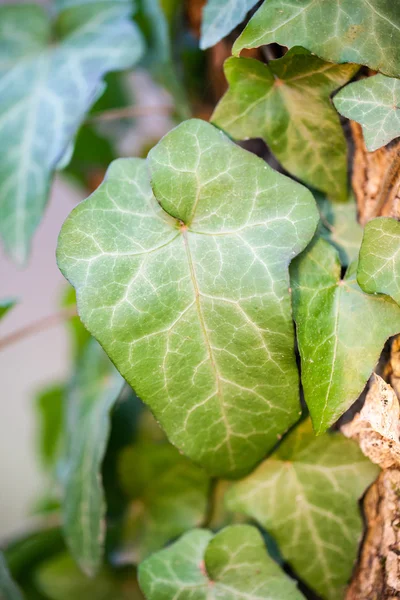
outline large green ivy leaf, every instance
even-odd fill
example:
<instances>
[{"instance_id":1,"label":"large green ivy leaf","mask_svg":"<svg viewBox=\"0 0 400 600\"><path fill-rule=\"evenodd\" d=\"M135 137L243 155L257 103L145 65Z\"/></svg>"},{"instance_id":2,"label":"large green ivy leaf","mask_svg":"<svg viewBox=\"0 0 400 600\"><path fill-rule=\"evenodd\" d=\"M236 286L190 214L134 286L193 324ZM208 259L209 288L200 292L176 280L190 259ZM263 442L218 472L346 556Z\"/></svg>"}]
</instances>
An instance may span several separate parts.
<instances>
[{"instance_id":1,"label":"large green ivy leaf","mask_svg":"<svg viewBox=\"0 0 400 600\"><path fill-rule=\"evenodd\" d=\"M23 597L20 591L10 575L6 562L2 553L0 551L0 600L23 600Z\"/></svg>"},{"instance_id":2,"label":"large green ivy leaf","mask_svg":"<svg viewBox=\"0 0 400 600\"><path fill-rule=\"evenodd\" d=\"M142 54L142 42L138 31L130 19L131 5L127 0L118 2L101 2L81 3L60 13L53 25L43 7L31 4L13 4L0 6L0 42L3 57L0 67L0 232L6 251L19 263L26 261L32 236L39 222L47 200L52 173L69 151L74 135L88 110L102 90L102 78L108 71L125 69L133 65Z\"/></svg>"},{"instance_id":3,"label":"large green ivy leaf","mask_svg":"<svg viewBox=\"0 0 400 600\"><path fill-rule=\"evenodd\" d=\"M368 77L347 86L336 95L333 101L336 108L344 116L361 124L366 147L370 151L374 151L388 143L400 135L400 80L379 74L373 77Z\"/></svg>"},{"instance_id":4,"label":"large green ivy leaf","mask_svg":"<svg viewBox=\"0 0 400 600\"><path fill-rule=\"evenodd\" d=\"M256 47L273 42L290 47L299 45L329 61L341 63L349 62L366 65L389 75L398 76L400 72L400 14L397 3L386 0L342 0L338 2L331 0L297 0L293 3L282 0L266 0L251 20L233 47L234 54L239 54L242 49Z\"/></svg>"},{"instance_id":5,"label":"large green ivy leaf","mask_svg":"<svg viewBox=\"0 0 400 600\"><path fill-rule=\"evenodd\" d=\"M125 524L124 545L123 555L131 557L132 562L137 563L144 559L150 553L160 549L170 540L195 527L201 526L205 518L208 504L209 478L205 472L179 453L177 449L166 443L157 444L143 442L125 449L120 457L119 470L122 487L132 500Z\"/></svg>"},{"instance_id":6,"label":"large green ivy leaf","mask_svg":"<svg viewBox=\"0 0 400 600\"><path fill-rule=\"evenodd\" d=\"M385 294L392 297L400 306L400 222L390 218L381 217L370 221L366 224L361 248L357 276L357 280L361 288L369 294Z\"/></svg>"},{"instance_id":7,"label":"large green ivy leaf","mask_svg":"<svg viewBox=\"0 0 400 600\"><path fill-rule=\"evenodd\" d=\"M357 217L357 208L354 197L352 194L346 203L332 203L326 197L316 194L317 203L320 210L321 218L318 231L319 235L331 242L338 250L342 265L347 267L352 261L358 257L363 235L363 229L358 222Z\"/></svg>"},{"instance_id":8,"label":"large green ivy leaf","mask_svg":"<svg viewBox=\"0 0 400 600\"><path fill-rule=\"evenodd\" d=\"M63 520L65 536L72 555L86 574L93 575L98 568L102 558L105 527L105 505L100 472L109 434L109 413L123 386L123 381L97 342L93 339L88 345L80 360L75 379L69 391L66 430L66 451L63 506Z\"/></svg>"},{"instance_id":9,"label":"large green ivy leaf","mask_svg":"<svg viewBox=\"0 0 400 600\"><path fill-rule=\"evenodd\" d=\"M349 80L358 69L358 65L337 65L325 62L300 48L293 48L283 58L271 61L266 65L257 60L242 58L229 58L225 64L225 73L230 87L218 105L211 120L236 139L242 139L262 137L286 170L315 188L325 192L334 199L347 200L347 147L339 118L330 101L330 94Z\"/></svg>"},{"instance_id":10,"label":"large green ivy leaf","mask_svg":"<svg viewBox=\"0 0 400 600\"><path fill-rule=\"evenodd\" d=\"M308 244L319 218L311 192L271 169L265 162L232 143L223 133L204 121L189 120L170 132L150 153L147 163L136 159L115 161L109 171L105 182L87 201L76 207L64 225L59 239L58 262L62 272L76 288L80 316L91 333L98 339L125 378L150 407L173 443L213 474L237 475L248 471L276 443L276 439L299 417L298 378L293 349L294 343L287 268L290 260ZM149 183L149 167L155 198Z\"/></svg>"},{"instance_id":11,"label":"large green ivy leaf","mask_svg":"<svg viewBox=\"0 0 400 600\"><path fill-rule=\"evenodd\" d=\"M300 578L325 599L336 600L343 597L344 587L351 574L362 532L362 521L358 504L359 499L378 474L379 469L364 457L358 445L339 434L327 434L317 438L312 431L311 423L308 419L287 436L274 454L260 465L250 476L234 485L228 494L228 504L232 509L241 511L258 522L274 536L284 557L293 567Z\"/></svg>"},{"instance_id":12,"label":"large green ivy leaf","mask_svg":"<svg viewBox=\"0 0 400 600\"><path fill-rule=\"evenodd\" d=\"M385 342L390 336L400 332L400 308L389 297L368 295L362 292L356 280L357 263L350 264L343 281L341 277L341 267L337 250L324 240L318 239L292 264L291 273L294 318L296 322L298 345L301 357L303 389L315 431L320 434L336 421L355 401L362 391L378 360Z\"/></svg>"},{"instance_id":13,"label":"large green ivy leaf","mask_svg":"<svg viewBox=\"0 0 400 600\"><path fill-rule=\"evenodd\" d=\"M170 547L155 554L143 562L139 568L139 584L148 600L206 600L211 597L226 600L300 600L305 597L297 590L295 582L291 580L267 554L263 540L256 528L248 525L233 525L222 530L214 536L210 531L198 529L187 533Z\"/></svg>"},{"instance_id":14,"label":"large green ivy leaf","mask_svg":"<svg viewBox=\"0 0 400 600\"><path fill-rule=\"evenodd\" d=\"M243 21L247 13L259 0L208 0L203 9L203 14L200 45L201 49L206 49L214 45L227 35L238 25Z\"/></svg>"}]
</instances>

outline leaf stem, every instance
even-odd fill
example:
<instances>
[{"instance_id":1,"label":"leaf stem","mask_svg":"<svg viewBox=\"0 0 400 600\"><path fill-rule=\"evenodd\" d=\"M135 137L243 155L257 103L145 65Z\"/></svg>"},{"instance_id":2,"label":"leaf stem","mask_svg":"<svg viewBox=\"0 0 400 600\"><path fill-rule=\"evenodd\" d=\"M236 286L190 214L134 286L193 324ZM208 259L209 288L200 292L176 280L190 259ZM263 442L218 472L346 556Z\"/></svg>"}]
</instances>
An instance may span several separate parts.
<instances>
[{"instance_id":1,"label":"leaf stem","mask_svg":"<svg viewBox=\"0 0 400 600\"><path fill-rule=\"evenodd\" d=\"M0 339L0 351L4 350L5 348L30 336L39 333L56 325L63 321L75 316L77 316L77 311L75 306L64 309L54 314L42 318L21 328Z\"/></svg>"}]
</instances>

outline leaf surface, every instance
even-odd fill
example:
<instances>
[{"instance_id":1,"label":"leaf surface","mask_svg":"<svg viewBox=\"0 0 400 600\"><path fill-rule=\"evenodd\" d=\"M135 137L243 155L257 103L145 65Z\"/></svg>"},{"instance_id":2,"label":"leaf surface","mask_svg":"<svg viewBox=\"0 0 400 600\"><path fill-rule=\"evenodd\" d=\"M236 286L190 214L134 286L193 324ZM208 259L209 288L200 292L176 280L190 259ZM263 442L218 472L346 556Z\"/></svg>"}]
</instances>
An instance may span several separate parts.
<instances>
[{"instance_id":1,"label":"leaf surface","mask_svg":"<svg viewBox=\"0 0 400 600\"><path fill-rule=\"evenodd\" d=\"M16 584L13 580L9 572L3 553L0 552L0 596L1 600L23 600L23 597L19 589Z\"/></svg>"},{"instance_id":2,"label":"leaf surface","mask_svg":"<svg viewBox=\"0 0 400 600\"><path fill-rule=\"evenodd\" d=\"M203 50L213 46L232 31L238 25L243 21L247 13L259 0L208 0L203 9L200 46Z\"/></svg>"},{"instance_id":3,"label":"leaf surface","mask_svg":"<svg viewBox=\"0 0 400 600\"><path fill-rule=\"evenodd\" d=\"M372 152L385 145L400 135L400 80L379 74L347 85L333 99L334 104L338 111L344 116L361 124L365 143L368 151Z\"/></svg>"},{"instance_id":4,"label":"leaf surface","mask_svg":"<svg viewBox=\"0 0 400 600\"><path fill-rule=\"evenodd\" d=\"M236 56L245 48L251 48L274 42L290 47L300 45L328 61L340 63L355 63L365 65L389 75L398 76L400 72L400 14L397 3L386 0L343 0L336 2L329 0L297 0L293 3L282 0L266 0L250 21L244 31L234 44L233 52Z\"/></svg>"},{"instance_id":5,"label":"leaf surface","mask_svg":"<svg viewBox=\"0 0 400 600\"><path fill-rule=\"evenodd\" d=\"M316 193L316 199L321 215L321 219L318 232L320 236L327 240L338 250L341 264L346 267L354 260L358 258L363 235L363 229L358 222L357 217L357 207L353 195L349 197L347 202L341 203L332 203L325 197Z\"/></svg>"},{"instance_id":6,"label":"leaf surface","mask_svg":"<svg viewBox=\"0 0 400 600\"><path fill-rule=\"evenodd\" d=\"M400 308L389 297L368 295L361 291L356 279L357 264L353 262L349 267L343 280L341 278L341 268L337 250L324 240L318 239L292 264L291 279L293 294L293 308L302 368L302 381L306 402L310 412L315 431L320 434L336 421L356 400L361 393L377 362L385 342L391 336L400 332Z\"/></svg>"},{"instance_id":7,"label":"leaf surface","mask_svg":"<svg viewBox=\"0 0 400 600\"><path fill-rule=\"evenodd\" d=\"M40 457L46 469L53 468L59 456L62 433L64 402L66 391L64 385L53 385L42 390L36 398L36 407L38 415L39 427L38 437Z\"/></svg>"},{"instance_id":8,"label":"leaf surface","mask_svg":"<svg viewBox=\"0 0 400 600\"><path fill-rule=\"evenodd\" d=\"M167 542L188 530L202 525L206 515L210 480L205 472L179 453L177 449L166 443L157 444L142 442L125 449L120 457L119 466L121 485L132 500L125 524L124 545L123 554L129 556L135 564L140 562L149 554L163 547Z\"/></svg>"},{"instance_id":9,"label":"leaf surface","mask_svg":"<svg viewBox=\"0 0 400 600\"><path fill-rule=\"evenodd\" d=\"M109 71L127 69L138 60L142 52L142 42L138 31L130 19L131 7L129 2L94 2L73 7L60 13L56 22L52 24L45 10L37 5L4 5L0 7L0 41L3 59L0 65L0 136L0 234L6 251L18 264L26 261L32 236L39 222L47 200L52 174L70 147L79 126L91 106L102 91L102 78ZM52 36L58 34L58 41L52 44Z\"/></svg>"},{"instance_id":10,"label":"leaf surface","mask_svg":"<svg viewBox=\"0 0 400 600\"><path fill-rule=\"evenodd\" d=\"M391 218L379 217L368 222L365 226L357 273L357 280L361 288L369 294L385 294L392 297L395 302L400 306L400 222Z\"/></svg>"},{"instance_id":11,"label":"leaf surface","mask_svg":"<svg viewBox=\"0 0 400 600\"><path fill-rule=\"evenodd\" d=\"M109 413L123 386L123 381L97 342L91 340L80 360L75 379L70 389L68 401L66 430L67 442L63 505L63 520L65 536L72 555L86 574L93 575L97 570L102 559L105 528L105 504L100 471L109 434Z\"/></svg>"},{"instance_id":12,"label":"leaf surface","mask_svg":"<svg viewBox=\"0 0 400 600\"><path fill-rule=\"evenodd\" d=\"M230 87L214 111L212 121L236 139L263 138L277 158L287 171L315 188L325 192L335 200L347 200L347 147L339 118L330 101L330 94L349 80L358 69L357 65L337 65L326 62L300 48L293 48L283 58L270 61L268 65L254 59L230 58L225 63L225 74Z\"/></svg>"},{"instance_id":13,"label":"leaf surface","mask_svg":"<svg viewBox=\"0 0 400 600\"><path fill-rule=\"evenodd\" d=\"M264 527L275 539L283 556L292 566L300 578L324 599L333 600L343 597L344 588L351 574L363 528L358 502L365 490L377 476L379 469L364 457L357 444L336 433L315 437L310 423L307 419L285 438L276 451L249 476L240 482L235 483L228 494L228 507L243 512Z\"/></svg>"},{"instance_id":14,"label":"leaf surface","mask_svg":"<svg viewBox=\"0 0 400 600\"><path fill-rule=\"evenodd\" d=\"M187 533L171 546L153 555L142 563L139 568L139 584L148 600L167 600L174 598L181 600L206 600L210 598L225 600L300 600L305 598L297 589L295 582L291 580L267 554L263 540L256 528L246 525L233 525L222 530L214 536L210 531L198 529Z\"/></svg>"},{"instance_id":15,"label":"leaf surface","mask_svg":"<svg viewBox=\"0 0 400 600\"><path fill-rule=\"evenodd\" d=\"M148 163L135 159L114 162L103 185L88 200L77 207L65 223L59 239L58 262L63 273L76 288L80 316L142 400L148 404L171 440L179 449L214 474L236 475L247 472L276 442L276 438L299 417L298 378L293 349L294 341L289 292L288 264L308 243L316 227L318 216L314 201L308 190L272 170L265 162L237 146L208 123L192 119L175 128L149 154ZM154 197L149 182L148 167L151 174Z\"/></svg>"}]
</instances>

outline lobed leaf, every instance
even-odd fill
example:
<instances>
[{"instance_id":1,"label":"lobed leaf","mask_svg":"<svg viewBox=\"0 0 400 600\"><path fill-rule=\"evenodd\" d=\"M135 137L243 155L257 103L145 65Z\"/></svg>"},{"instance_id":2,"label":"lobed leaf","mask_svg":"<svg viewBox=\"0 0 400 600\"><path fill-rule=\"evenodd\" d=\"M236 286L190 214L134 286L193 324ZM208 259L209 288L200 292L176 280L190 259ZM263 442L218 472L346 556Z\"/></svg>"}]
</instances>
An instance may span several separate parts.
<instances>
[{"instance_id":1,"label":"lobed leaf","mask_svg":"<svg viewBox=\"0 0 400 600\"><path fill-rule=\"evenodd\" d=\"M347 198L347 146L339 118L330 101L330 94L349 80L358 69L357 65L337 65L328 63L300 48L293 48L283 58L270 61L267 65L257 60L242 58L230 58L225 63L225 74L230 87L214 111L211 120L235 139L263 138L284 168L290 173L309 185L326 193L334 199L344 202Z\"/></svg>"},{"instance_id":2,"label":"lobed leaf","mask_svg":"<svg viewBox=\"0 0 400 600\"><path fill-rule=\"evenodd\" d=\"M341 0L340 3L329 0L297 0L291 3L284 0L266 0L250 21L241 35L234 44L233 53L238 56L244 48L252 48L275 42L288 47L300 45L326 60L339 63L357 63L396 77L400 72L400 14L397 4L388 0Z\"/></svg>"},{"instance_id":3,"label":"lobed leaf","mask_svg":"<svg viewBox=\"0 0 400 600\"><path fill-rule=\"evenodd\" d=\"M231 32L238 25L242 22L250 9L254 7L258 0L208 0L203 9L203 17L202 21L200 47L204 50L214 45Z\"/></svg>"},{"instance_id":4,"label":"lobed leaf","mask_svg":"<svg viewBox=\"0 0 400 600\"><path fill-rule=\"evenodd\" d=\"M364 457L357 444L336 433L315 438L309 419L293 430L284 440L273 454L245 479L234 484L228 494L228 505L231 509L243 512L264 527L274 537L285 560L289 562L301 579L324 599L333 600L343 597L344 589L353 569L363 528L358 502L365 490L377 476L379 469Z\"/></svg>"},{"instance_id":5,"label":"lobed leaf","mask_svg":"<svg viewBox=\"0 0 400 600\"><path fill-rule=\"evenodd\" d=\"M385 342L391 336L400 332L400 308L389 297L368 295L361 291L356 279L357 264L353 262L347 270L345 277L341 280L341 268L337 250L324 240L318 239L292 264L291 277L293 296L293 309L302 368L302 384L315 431L320 434L336 421L356 400L361 393L377 362Z\"/></svg>"},{"instance_id":6,"label":"lobed leaf","mask_svg":"<svg viewBox=\"0 0 400 600\"><path fill-rule=\"evenodd\" d=\"M300 413L289 289L288 264L307 245L316 227L318 215L312 196L305 188L277 173L257 157L236 146L220 132L205 122L191 119L171 131L150 153L147 163L136 159L113 162L104 183L88 200L77 207L63 226L58 245L58 262L61 270L76 288L81 318L143 401L149 405L170 439L179 449L214 474L234 476L247 472L276 442L277 437L296 421ZM149 182L148 167L151 174L153 193Z\"/></svg>"},{"instance_id":7,"label":"lobed leaf","mask_svg":"<svg viewBox=\"0 0 400 600\"><path fill-rule=\"evenodd\" d=\"M371 294L385 294L392 297L395 302L400 306L400 222L390 218L381 217L372 220L367 223L364 230L364 235L360 251L359 263L357 273L357 281L364 292Z\"/></svg>"},{"instance_id":8,"label":"lobed leaf","mask_svg":"<svg viewBox=\"0 0 400 600\"><path fill-rule=\"evenodd\" d=\"M98 344L91 340L81 358L74 381L69 392L67 412L66 435L66 452L63 505L63 522L65 537L72 555L86 574L93 575L98 569L102 558L105 530L105 504L100 471L110 430L109 414L114 403L122 389L123 381Z\"/></svg>"},{"instance_id":9,"label":"lobed leaf","mask_svg":"<svg viewBox=\"0 0 400 600\"><path fill-rule=\"evenodd\" d=\"M81 3L71 8L71 2L60 2L60 7L65 9L53 25L43 7L31 4L9 4L0 7L0 41L3 59L0 65L0 131L1 135L0 154L0 234L6 251L18 264L26 261L32 236L41 218L47 200L52 174L65 157L69 156L74 136L86 113L103 89L102 78L109 71L126 69L136 63L142 52L142 42L138 31L130 19L131 5L125 1ZM51 40L56 33L58 37L57 43Z\"/></svg>"},{"instance_id":10,"label":"lobed leaf","mask_svg":"<svg viewBox=\"0 0 400 600\"><path fill-rule=\"evenodd\" d=\"M333 101L336 108L342 115L361 124L365 143L368 151L372 152L385 145L400 135L400 80L379 74L355 82L347 86L336 95Z\"/></svg>"},{"instance_id":11,"label":"lobed leaf","mask_svg":"<svg viewBox=\"0 0 400 600\"><path fill-rule=\"evenodd\" d=\"M151 553L161 548L168 542L188 530L201 525L205 519L208 503L208 496L210 480L205 472L182 455L171 445L164 443L158 444L142 442L126 448L121 454L119 462L119 472L122 487L132 500L130 508L125 521L123 554L130 557L134 563L138 563Z\"/></svg>"},{"instance_id":12,"label":"lobed leaf","mask_svg":"<svg viewBox=\"0 0 400 600\"><path fill-rule=\"evenodd\" d=\"M237 600L241 599L256 600L300 600L305 598L297 589L296 585L267 554L263 540L256 528L246 525L233 525L222 530L214 536L210 531L198 529L187 533L170 547L155 554L143 562L139 568L139 584L148 600L168 600L172 598L179 600L205 600L211 597L227 600Z\"/></svg>"}]
</instances>

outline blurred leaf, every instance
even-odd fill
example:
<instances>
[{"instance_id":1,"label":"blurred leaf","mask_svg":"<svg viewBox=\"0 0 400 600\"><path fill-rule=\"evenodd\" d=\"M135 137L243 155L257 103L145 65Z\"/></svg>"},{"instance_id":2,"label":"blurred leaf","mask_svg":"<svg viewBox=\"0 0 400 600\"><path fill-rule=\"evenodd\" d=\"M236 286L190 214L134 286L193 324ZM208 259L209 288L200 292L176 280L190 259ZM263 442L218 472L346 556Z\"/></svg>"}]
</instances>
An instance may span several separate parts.
<instances>
[{"instance_id":1,"label":"blurred leaf","mask_svg":"<svg viewBox=\"0 0 400 600\"><path fill-rule=\"evenodd\" d=\"M12 298L5 298L0 300L0 320L17 304L17 300Z\"/></svg>"},{"instance_id":2,"label":"blurred leaf","mask_svg":"<svg viewBox=\"0 0 400 600\"><path fill-rule=\"evenodd\" d=\"M109 435L110 423L110 411L120 392L124 382L99 345L92 339L83 353L77 368L77 372L68 394L66 434L66 456L63 507L64 531L68 545L73 556L85 573L93 575L99 567L102 558L105 529L105 506L100 471Z\"/></svg>"},{"instance_id":3,"label":"blurred leaf","mask_svg":"<svg viewBox=\"0 0 400 600\"><path fill-rule=\"evenodd\" d=\"M123 554L128 555L132 562L137 563L144 559L147 555L161 548L169 541L187 530L201 525L205 519L208 501L209 479L205 472L179 453L177 449L168 443L154 444L147 442L142 442L124 450L120 457L119 470L122 487L133 501L126 519Z\"/></svg>"},{"instance_id":4,"label":"blurred leaf","mask_svg":"<svg viewBox=\"0 0 400 600\"><path fill-rule=\"evenodd\" d=\"M317 226L318 214L313 197L307 189L274 171L262 160L232 143L223 133L204 121L188 120L169 133L151 151L147 160L127 159L113 162L104 183L89 199L76 207L61 229L57 254L59 267L67 279L76 287L81 318L144 402L148 403L170 439L180 450L214 474L232 476L246 473L275 445L277 437L300 417L298 374L294 353L294 336L289 293L288 262L308 244Z\"/></svg>"},{"instance_id":5,"label":"blurred leaf","mask_svg":"<svg viewBox=\"0 0 400 600\"><path fill-rule=\"evenodd\" d=\"M233 52L236 56L245 48L251 48L275 42L288 47L299 45L329 61L341 63L357 63L396 77L400 71L400 14L397 3L379 0L343 0L336 2L329 0L301 0L301 2L288 2L284 0L266 0L250 21L241 35L234 44Z\"/></svg>"},{"instance_id":6,"label":"blurred leaf","mask_svg":"<svg viewBox=\"0 0 400 600\"><path fill-rule=\"evenodd\" d=\"M19 580L24 578L28 575L30 570L34 567L41 561L58 552L64 548L64 541L59 528L48 528L32 533L14 541L6 547L5 553L10 570L15 578Z\"/></svg>"},{"instance_id":7,"label":"blurred leaf","mask_svg":"<svg viewBox=\"0 0 400 600\"><path fill-rule=\"evenodd\" d=\"M241 514L230 510L226 503L226 495L233 485L233 481L223 480L216 480L213 487L211 500L212 504L211 508L211 512L207 521L207 526L213 530L217 530L229 525L242 523L246 521L246 517Z\"/></svg>"},{"instance_id":8,"label":"blurred leaf","mask_svg":"<svg viewBox=\"0 0 400 600\"><path fill-rule=\"evenodd\" d=\"M336 600L343 597L344 588L352 572L363 527L358 501L379 473L379 469L365 458L357 444L338 434L315 437L308 419L297 427L285 438L276 451L247 478L233 485L228 496L231 509L241 511L264 527L275 538L284 557L293 567L300 578L325 599Z\"/></svg>"},{"instance_id":9,"label":"blurred leaf","mask_svg":"<svg viewBox=\"0 0 400 600\"><path fill-rule=\"evenodd\" d=\"M42 391L36 399L36 404L38 413L39 431L38 435L40 455L43 464L48 470L54 467L59 456L60 447L60 443L62 435L62 430L65 390L65 386L61 385L54 385Z\"/></svg>"},{"instance_id":10,"label":"blurred leaf","mask_svg":"<svg viewBox=\"0 0 400 600\"><path fill-rule=\"evenodd\" d=\"M242 58L229 58L225 64L225 73L230 87L216 108L211 120L236 139L263 138L286 170L309 185L326 193L333 199L343 201L347 199L347 146L339 118L330 101L330 94L349 80L358 69L357 65L339 65L327 63L300 48L293 48L280 59L270 61L267 65L257 60Z\"/></svg>"},{"instance_id":11,"label":"blurred leaf","mask_svg":"<svg viewBox=\"0 0 400 600\"><path fill-rule=\"evenodd\" d=\"M200 46L203 50L213 46L232 31L238 25L242 22L250 9L254 7L258 0L208 0L203 9L203 17L202 21Z\"/></svg>"},{"instance_id":12,"label":"blurred leaf","mask_svg":"<svg viewBox=\"0 0 400 600\"><path fill-rule=\"evenodd\" d=\"M0 149L1 168L0 201L0 231L6 251L20 264L26 261L32 236L39 222L46 203L52 174L70 146L80 123L102 89L102 78L108 71L125 69L132 66L140 58L143 48L140 34L130 19L131 7L130 2L113 2L78 3L61 13L55 23L51 23L49 17L41 6L30 4L13 4L0 6L0 41L5 59L0 68L0 89L2 101L0 111L1 144ZM54 34L58 34L58 41L53 40Z\"/></svg>"},{"instance_id":13,"label":"blurred leaf","mask_svg":"<svg viewBox=\"0 0 400 600\"><path fill-rule=\"evenodd\" d=\"M315 195L321 216L321 219L318 231L321 236L332 244L338 250L340 259L342 265L347 267L353 260L358 258L360 248L363 234L363 229L358 222L357 217L357 207L355 203L353 195L351 195L346 203L332 203L327 198L319 194Z\"/></svg>"},{"instance_id":14,"label":"blurred leaf","mask_svg":"<svg viewBox=\"0 0 400 600\"><path fill-rule=\"evenodd\" d=\"M357 280L363 291L369 294L385 294L392 297L395 302L400 306L400 222L395 219L382 217L371 220L366 224L360 254L357 276Z\"/></svg>"},{"instance_id":15,"label":"blurred leaf","mask_svg":"<svg viewBox=\"0 0 400 600\"><path fill-rule=\"evenodd\" d=\"M4 556L0 551L0 600L23 600L23 596L15 583L11 577Z\"/></svg>"},{"instance_id":16,"label":"blurred leaf","mask_svg":"<svg viewBox=\"0 0 400 600\"><path fill-rule=\"evenodd\" d=\"M297 329L297 338L301 361L302 382L305 398L312 420L315 431L320 434L336 421L357 399L374 369L386 340L400 331L400 308L387 296L377 297L363 293L356 280L357 264L353 262L348 268L345 277L341 280L341 267L337 250L323 239L315 240L291 265L291 276L293 311Z\"/></svg>"},{"instance_id":17,"label":"blurred leaf","mask_svg":"<svg viewBox=\"0 0 400 600\"><path fill-rule=\"evenodd\" d=\"M101 569L95 578L89 578L82 573L67 553L56 556L38 568L35 577L38 588L52 600L124 600L124 596L117 579L108 568Z\"/></svg>"},{"instance_id":18,"label":"blurred leaf","mask_svg":"<svg viewBox=\"0 0 400 600\"><path fill-rule=\"evenodd\" d=\"M365 143L368 151L372 152L387 144L400 135L400 80L379 74L361 80L348 85L335 96L333 101L336 108L342 115L361 124Z\"/></svg>"},{"instance_id":19,"label":"blurred leaf","mask_svg":"<svg viewBox=\"0 0 400 600\"><path fill-rule=\"evenodd\" d=\"M142 563L139 568L139 583L148 600L165 600L179 597L198 600L207 600L211 595L216 598L235 600L243 599L256 600L263 598L270 600L300 600L305 598L297 589L296 583L290 579L268 555L262 537L255 527L247 525L234 525L224 529L214 536L210 531L198 529L187 533L171 546L153 555Z\"/></svg>"},{"instance_id":20,"label":"blurred leaf","mask_svg":"<svg viewBox=\"0 0 400 600\"><path fill-rule=\"evenodd\" d=\"M71 333L71 338L73 350L73 358L74 362L79 362L79 361L91 338L90 334L83 324L78 315L72 317L67 321L67 325ZM61 305L65 308L76 306L76 295L75 290L72 286L68 286L63 295Z\"/></svg>"}]
</instances>

